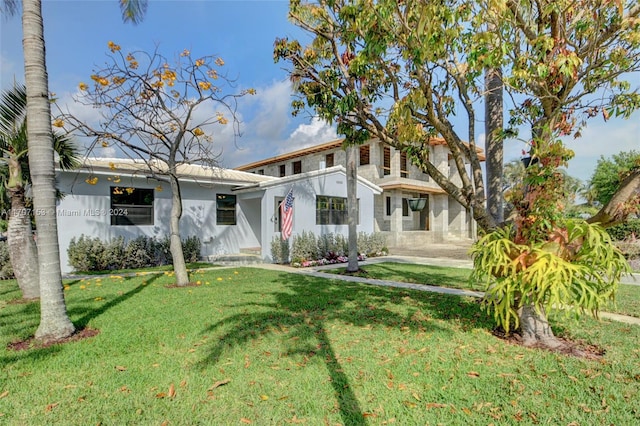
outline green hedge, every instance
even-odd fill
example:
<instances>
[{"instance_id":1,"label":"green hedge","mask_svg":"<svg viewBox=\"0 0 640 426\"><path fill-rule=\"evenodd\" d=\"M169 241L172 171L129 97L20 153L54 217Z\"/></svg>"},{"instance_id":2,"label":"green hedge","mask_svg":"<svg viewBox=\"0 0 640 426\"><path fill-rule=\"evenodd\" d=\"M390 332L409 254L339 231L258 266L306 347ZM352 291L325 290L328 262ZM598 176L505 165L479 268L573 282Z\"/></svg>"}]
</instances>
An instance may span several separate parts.
<instances>
[{"instance_id":1,"label":"green hedge","mask_svg":"<svg viewBox=\"0 0 640 426\"><path fill-rule=\"evenodd\" d=\"M83 234L78 239L72 238L67 251L69 260L69 265L73 267L75 271L95 271L121 269L133 269L170 264L174 263L171 256L169 238L158 239L154 237L141 236L127 241L122 237L117 237L107 241L102 241L97 237L91 238ZM199 259L201 250L201 243L198 237L193 236L182 241L185 262L194 262Z\"/></svg>"},{"instance_id":2,"label":"green hedge","mask_svg":"<svg viewBox=\"0 0 640 426\"><path fill-rule=\"evenodd\" d=\"M341 258L345 258L348 254L348 240L344 235L329 233L317 236L311 232L304 231L300 234L296 235L291 238L291 248L288 241L282 241L279 236L275 236L271 243L271 255L273 263L288 263L290 258L292 264L301 264L307 262L323 260L328 260L332 261ZM370 257L383 255L387 253L386 240L383 234L378 233L368 234L360 231L357 243L359 257Z\"/></svg>"},{"instance_id":3,"label":"green hedge","mask_svg":"<svg viewBox=\"0 0 640 426\"><path fill-rule=\"evenodd\" d=\"M633 236L640 239L640 219L630 219L622 223L608 228L606 230L609 234L613 240L621 241L632 237Z\"/></svg>"}]
</instances>

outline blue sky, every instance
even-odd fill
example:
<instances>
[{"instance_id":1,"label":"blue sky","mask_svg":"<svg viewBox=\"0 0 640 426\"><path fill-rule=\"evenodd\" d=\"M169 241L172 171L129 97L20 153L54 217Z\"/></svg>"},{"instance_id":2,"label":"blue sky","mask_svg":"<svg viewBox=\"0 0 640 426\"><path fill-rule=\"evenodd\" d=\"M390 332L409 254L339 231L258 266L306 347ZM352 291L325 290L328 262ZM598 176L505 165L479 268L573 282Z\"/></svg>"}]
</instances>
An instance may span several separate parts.
<instances>
[{"instance_id":1,"label":"blue sky","mask_svg":"<svg viewBox=\"0 0 640 426\"><path fill-rule=\"evenodd\" d=\"M256 88L257 95L243 100L240 105L243 136L234 142L230 137L217 139L223 152L221 162L223 166L232 167L304 147L329 141L337 137L334 129L307 116L292 118L290 109L291 91L283 62L275 65L271 56L275 37L305 38L304 34L287 20L288 1L241 0L235 1L204 0L200 1L169 1L151 0L144 21L137 26L123 23L116 0L43 0L43 9L50 90L56 93L62 102L69 102L80 81L87 81L92 72L104 62L108 40L121 44L124 51L159 49L166 57L172 57L185 49L190 49L193 55L215 55L224 58L229 76L236 78L237 89ZM589 179L599 157L640 148L640 112L628 120L612 119L605 124L601 118L592 120L580 139L566 141L577 154L569 169L570 174L583 180ZM20 16L0 21L0 89L8 89L15 80L23 82ZM516 141L506 141L505 160L518 159L525 145ZM483 141L483 123L477 123L477 141ZM632 87L640 87L640 75L634 75Z\"/></svg>"}]
</instances>

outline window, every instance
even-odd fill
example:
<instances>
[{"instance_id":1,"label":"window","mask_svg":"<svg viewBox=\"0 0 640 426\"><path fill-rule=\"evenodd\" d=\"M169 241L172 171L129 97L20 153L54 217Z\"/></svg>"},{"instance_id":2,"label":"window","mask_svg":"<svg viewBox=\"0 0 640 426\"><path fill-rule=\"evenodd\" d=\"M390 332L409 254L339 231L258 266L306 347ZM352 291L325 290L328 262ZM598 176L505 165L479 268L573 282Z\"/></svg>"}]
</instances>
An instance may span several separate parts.
<instances>
[{"instance_id":1,"label":"window","mask_svg":"<svg viewBox=\"0 0 640 426\"><path fill-rule=\"evenodd\" d=\"M409 212L408 199L406 198L402 198L402 215L403 217L407 217L409 216Z\"/></svg>"},{"instance_id":2,"label":"window","mask_svg":"<svg viewBox=\"0 0 640 426\"><path fill-rule=\"evenodd\" d=\"M328 153L330 154L326 154L325 159L325 165L328 169L328 167L333 167L334 165L334 154L332 153Z\"/></svg>"},{"instance_id":3,"label":"window","mask_svg":"<svg viewBox=\"0 0 640 426\"><path fill-rule=\"evenodd\" d=\"M386 197L386 216L391 216L391 197Z\"/></svg>"},{"instance_id":4,"label":"window","mask_svg":"<svg viewBox=\"0 0 640 426\"><path fill-rule=\"evenodd\" d=\"M361 145L359 148L359 164L362 165L366 165L370 164L370 146L368 145Z\"/></svg>"},{"instance_id":5,"label":"window","mask_svg":"<svg viewBox=\"0 0 640 426\"><path fill-rule=\"evenodd\" d=\"M257 172L258 175L264 175L265 172L264 169L259 169Z\"/></svg>"},{"instance_id":6,"label":"window","mask_svg":"<svg viewBox=\"0 0 640 426\"><path fill-rule=\"evenodd\" d=\"M406 178L408 177L407 164L407 156L406 152L401 152L400 161L401 178Z\"/></svg>"},{"instance_id":7,"label":"window","mask_svg":"<svg viewBox=\"0 0 640 426\"><path fill-rule=\"evenodd\" d=\"M216 225L236 225L236 195L222 194L217 194L216 201Z\"/></svg>"},{"instance_id":8,"label":"window","mask_svg":"<svg viewBox=\"0 0 640 426\"><path fill-rule=\"evenodd\" d=\"M286 165L283 164L279 166L279 177L283 177L286 176Z\"/></svg>"},{"instance_id":9,"label":"window","mask_svg":"<svg viewBox=\"0 0 640 426\"><path fill-rule=\"evenodd\" d=\"M316 200L316 225L344 225L348 224L347 198L338 197L318 196ZM359 199L358 201L357 212L359 223Z\"/></svg>"},{"instance_id":10,"label":"window","mask_svg":"<svg viewBox=\"0 0 640 426\"><path fill-rule=\"evenodd\" d=\"M292 163L292 173L295 174L299 174L302 172L302 168L301 161L296 161Z\"/></svg>"},{"instance_id":11,"label":"window","mask_svg":"<svg viewBox=\"0 0 640 426\"><path fill-rule=\"evenodd\" d=\"M385 176L390 175L391 171L391 154L390 147L384 147L383 152L383 175Z\"/></svg>"},{"instance_id":12,"label":"window","mask_svg":"<svg viewBox=\"0 0 640 426\"><path fill-rule=\"evenodd\" d=\"M111 225L154 225L154 189L123 187L110 187L111 206L110 213Z\"/></svg>"}]
</instances>

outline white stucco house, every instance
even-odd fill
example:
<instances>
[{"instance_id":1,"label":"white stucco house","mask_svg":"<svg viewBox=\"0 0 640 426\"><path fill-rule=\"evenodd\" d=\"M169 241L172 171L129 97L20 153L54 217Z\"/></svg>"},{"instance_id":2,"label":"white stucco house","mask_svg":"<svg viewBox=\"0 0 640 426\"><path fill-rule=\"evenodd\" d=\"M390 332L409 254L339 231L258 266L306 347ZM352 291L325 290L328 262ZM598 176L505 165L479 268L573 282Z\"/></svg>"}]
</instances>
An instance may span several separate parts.
<instances>
[{"instance_id":1,"label":"white stucco house","mask_svg":"<svg viewBox=\"0 0 640 426\"><path fill-rule=\"evenodd\" d=\"M477 228L471 212L451 197L427 174L411 163L406 154L372 138L358 147L358 175L379 187L383 191L374 195L374 206L370 213L374 221L374 231L384 233L390 249L411 247L418 249L434 242L472 241L476 236ZM299 175L346 163L346 152L343 147L343 138L238 166L235 170L250 172L260 176L286 177ZM429 155L433 164L454 183L460 184L461 180L444 139L435 137L430 140ZM476 148L480 159L484 160L483 150Z\"/></svg>"},{"instance_id":2,"label":"white stucco house","mask_svg":"<svg viewBox=\"0 0 640 426\"><path fill-rule=\"evenodd\" d=\"M292 188L294 197L293 236L307 230L319 235L326 233L340 233L347 235L346 211L346 175L344 167L339 165L279 178L234 170L182 164L179 169L183 207L180 229L183 238L195 235L202 241L202 257L240 253L243 249L257 252L266 261L270 261L271 239L280 236L279 203ZM141 235L163 237L169 234L169 217L171 206L171 191L169 185L153 177L146 162L125 159L87 159L79 169L71 171L57 170L57 188L65 195L56 206L62 270L69 273L67 250L71 239L85 235L106 240L120 236L130 239ZM359 217L358 232L372 233L375 229L374 211L374 200L383 190L363 177L358 178Z\"/></svg>"}]
</instances>

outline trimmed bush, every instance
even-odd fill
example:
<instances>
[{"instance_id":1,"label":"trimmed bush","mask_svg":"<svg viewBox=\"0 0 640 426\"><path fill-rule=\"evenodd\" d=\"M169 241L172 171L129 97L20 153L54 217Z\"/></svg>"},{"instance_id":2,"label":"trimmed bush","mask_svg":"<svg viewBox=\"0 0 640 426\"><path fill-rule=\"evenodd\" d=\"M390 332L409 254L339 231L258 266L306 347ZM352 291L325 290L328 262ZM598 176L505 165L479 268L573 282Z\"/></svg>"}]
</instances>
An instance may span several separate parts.
<instances>
[{"instance_id":1,"label":"trimmed bush","mask_svg":"<svg viewBox=\"0 0 640 426\"><path fill-rule=\"evenodd\" d=\"M624 222L606 229L607 233L611 236L612 240L621 241L634 237L640 239L640 219L629 219Z\"/></svg>"},{"instance_id":2,"label":"trimmed bush","mask_svg":"<svg viewBox=\"0 0 640 426\"><path fill-rule=\"evenodd\" d=\"M328 233L317 237L311 232L302 231L302 234L293 237L291 251L291 265L304 267L335 263L342 263L348 261L348 238L341 234ZM385 237L379 233L368 234L361 232L358 236L358 257L361 261L367 257L379 256L388 254ZM274 238L271 244L272 259L274 263L287 263L288 255L284 257L279 239Z\"/></svg>"},{"instance_id":3,"label":"trimmed bush","mask_svg":"<svg viewBox=\"0 0 640 426\"><path fill-rule=\"evenodd\" d=\"M93 238L82 235L77 239L72 237L68 250L69 263L75 271L97 271L119 269L135 269L147 267L164 265L173 263L169 248L170 247L169 238L157 239L152 237L140 236L126 242L123 237L117 237L107 242L103 242L97 237ZM196 235L182 241L184 257L186 262L194 262L199 259L201 251L201 241Z\"/></svg>"},{"instance_id":4,"label":"trimmed bush","mask_svg":"<svg viewBox=\"0 0 640 426\"><path fill-rule=\"evenodd\" d=\"M284 242L280 236L274 236L271 242L271 252L272 262L278 264L283 264L288 263L289 259L289 244L288 240Z\"/></svg>"},{"instance_id":5,"label":"trimmed bush","mask_svg":"<svg viewBox=\"0 0 640 426\"><path fill-rule=\"evenodd\" d=\"M311 232L302 231L302 234L298 235L292 237L292 245L291 254L292 262L295 263L318 258L318 247L315 235Z\"/></svg>"},{"instance_id":6,"label":"trimmed bush","mask_svg":"<svg viewBox=\"0 0 640 426\"><path fill-rule=\"evenodd\" d=\"M10 260L9 254L8 245L6 241L0 241L0 279L10 279L14 278L12 266Z\"/></svg>"}]
</instances>

